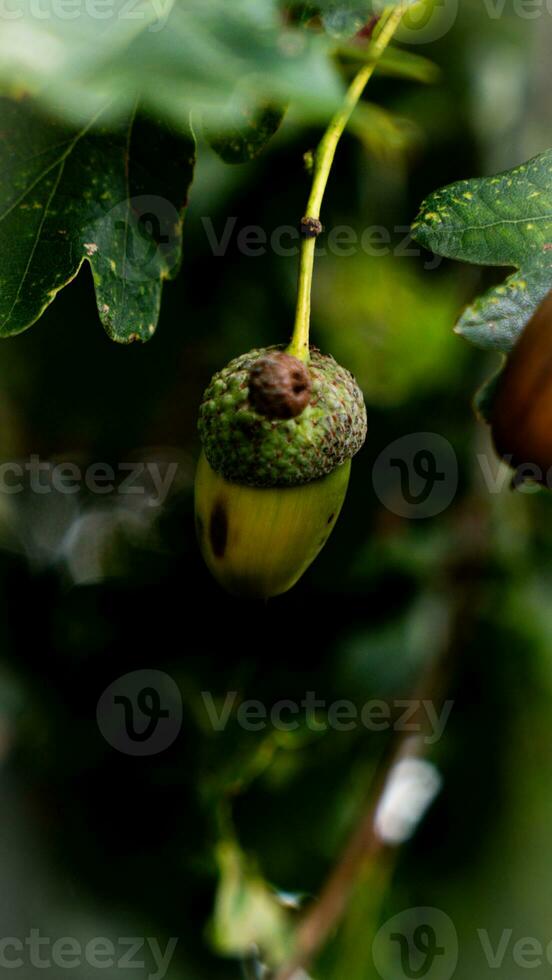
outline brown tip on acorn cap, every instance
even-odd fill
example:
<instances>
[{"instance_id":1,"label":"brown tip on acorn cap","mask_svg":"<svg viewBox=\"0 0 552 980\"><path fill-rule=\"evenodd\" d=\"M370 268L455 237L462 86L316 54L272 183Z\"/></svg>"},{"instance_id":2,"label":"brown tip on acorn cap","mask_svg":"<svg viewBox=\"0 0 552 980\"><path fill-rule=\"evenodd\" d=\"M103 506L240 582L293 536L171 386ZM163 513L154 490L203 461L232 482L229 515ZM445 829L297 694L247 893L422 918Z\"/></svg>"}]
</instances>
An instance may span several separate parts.
<instances>
[{"instance_id":1,"label":"brown tip on acorn cap","mask_svg":"<svg viewBox=\"0 0 552 980\"><path fill-rule=\"evenodd\" d=\"M301 414L308 404L310 399L312 384L307 366L297 358L284 352L277 351L259 358L251 368L249 376L249 399L252 406L258 413L270 419L291 419Z\"/></svg>"}]
</instances>

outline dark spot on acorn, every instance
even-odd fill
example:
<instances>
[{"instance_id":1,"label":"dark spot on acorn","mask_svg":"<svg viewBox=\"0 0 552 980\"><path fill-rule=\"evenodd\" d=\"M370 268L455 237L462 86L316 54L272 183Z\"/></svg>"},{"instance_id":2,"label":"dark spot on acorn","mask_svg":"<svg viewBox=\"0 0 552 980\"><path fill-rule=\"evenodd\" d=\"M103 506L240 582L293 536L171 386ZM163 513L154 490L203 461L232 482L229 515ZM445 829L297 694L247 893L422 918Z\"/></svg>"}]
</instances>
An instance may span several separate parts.
<instances>
[{"instance_id":1,"label":"dark spot on acorn","mask_svg":"<svg viewBox=\"0 0 552 980\"><path fill-rule=\"evenodd\" d=\"M214 506L210 519L209 534L212 550L215 557L220 559L224 557L228 536L228 520L224 502L218 500Z\"/></svg>"},{"instance_id":2,"label":"dark spot on acorn","mask_svg":"<svg viewBox=\"0 0 552 980\"><path fill-rule=\"evenodd\" d=\"M309 403L312 386L311 378L307 367L302 361L284 352L276 351L260 358L253 364L249 376L249 400L255 411L269 419L288 420L299 416Z\"/></svg>"},{"instance_id":3,"label":"dark spot on acorn","mask_svg":"<svg viewBox=\"0 0 552 980\"><path fill-rule=\"evenodd\" d=\"M335 517L335 513L332 513L329 517L327 522L328 526L333 521Z\"/></svg>"}]
</instances>

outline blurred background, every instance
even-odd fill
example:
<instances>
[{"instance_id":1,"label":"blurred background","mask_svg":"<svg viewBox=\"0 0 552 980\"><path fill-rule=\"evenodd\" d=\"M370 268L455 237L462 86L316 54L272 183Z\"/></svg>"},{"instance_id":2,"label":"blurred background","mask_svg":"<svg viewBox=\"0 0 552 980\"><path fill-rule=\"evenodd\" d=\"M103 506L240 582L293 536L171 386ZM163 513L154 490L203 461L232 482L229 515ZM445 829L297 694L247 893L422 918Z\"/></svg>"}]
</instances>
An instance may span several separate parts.
<instances>
[{"instance_id":1,"label":"blurred background","mask_svg":"<svg viewBox=\"0 0 552 980\"><path fill-rule=\"evenodd\" d=\"M550 944L552 753L549 724L552 689L552 501L547 493L511 492L505 479L492 494L481 457L497 472L486 429L471 410L474 393L500 362L454 336L452 327L463 305L503 274L437 260L404 239L423 197L447 182L506 169L549 147L550 14L523 20L508 1L503 8L463 0L452 29L418 51L442 69L433 86L380 76L370 85L369 100L403 120L382 138L368 106L340 147L324 207L325 228L383 229L384 241L337 256L327 247L316 266L312 340L355 373L366 395L369 439L354 464L350 492L337 528L317 561L294 590L264 606L239 602L221 592L202 564L193 533L193 486L197 406L211 374L243 350L288 339L293 318L297 257L268 248L246 255L237 238L246 226L258 226L268 234L303 215L309 184L302 157L321 137L291 113L261 158L239 167L226 166L202 140L186 223L182 273L164 289L160 326L148 345L115 346L100 328L88 266L57 298L36 326L0 345L0 454L3 461L104 463L121 479L121 464L151 462L169 479L162 504L147 472L139 467L140 494L34 492L0 494L0 923L1 937L29 937L33 928L49 938L154 937L164 952L170 937L179 937L167 971L158 973L150 946L135 955L134 977L166 975L175 980L263 977L263 950L252 945L257 935L274 944L302 903L317 895L366 804L375 771L395 735L393 731L312 729L301 714L297 730L246 730L233 712L218 732L207 705L222 711L228 691L270 707L283 699L300 703L310 691L327 706L339 700L388 702L393 718L431 663L447 664L442 696L454 702L445 730L424 753L440 788L412 839L361 876L343 923L311 970L319 980L393 980L427 973L377 971L371 943L381 925L405 909L438 908L451 920L458 939L457 978L524 975L513 948L524 937ZM109 685L137 670L160 670L176 683L183 710L171 744L148 756L136 756L106 737L97 705ZM407 512L388 478L387 447L401 439L408 452L426 446L424 432L445 439L443 503ZM223 256L212 250L231 218L233 229ZM451 977L450 960L440 957L430 978ZM31 980L44 970L26 955L22 975ZM532 977L547 977L551 967L544 951ZM85 964L67 971L80 979L97 973ZM103 962L103 976L116 976L124 966ZM488 961L503 940L499 966Z\"/></svg>"}]
</instances>

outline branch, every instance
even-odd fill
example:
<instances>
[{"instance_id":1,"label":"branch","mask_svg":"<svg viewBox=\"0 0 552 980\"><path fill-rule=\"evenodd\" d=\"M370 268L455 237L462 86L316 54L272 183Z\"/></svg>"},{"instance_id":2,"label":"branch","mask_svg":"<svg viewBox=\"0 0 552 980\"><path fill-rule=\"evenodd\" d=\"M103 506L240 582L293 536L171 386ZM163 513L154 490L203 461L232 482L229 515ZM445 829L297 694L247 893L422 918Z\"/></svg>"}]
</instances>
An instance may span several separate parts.
<instances>
[{"instance_id":1,"label":"branch","mask_svg":"<svg viewBox=\"0 0 552 980\"><path fill-rule=\"evenodd\" d=\"M421 734L414 737L408 733L398 733L393 740L390 751L382 760L367 805L336 866L325 883L318 901L308 908L297 930L294 954L289 962L279 969L273 980L300 980L303 971L308 969L342 920L356 886L369 867L374 867L387 855L398 850L379 835L375 820L388 781L396 765L407 758L422 758L427 747L423 735L423 729L428 719L420 710L419 722ZM466 551L452 570L454 595L449 614L448 628L439 654L423 676L412 697L420 706L423 701L443 701L457 657L466 645L475 610L477 591L486 556L485 535L469 519L461 530Z\"/></svg>"}]
</instances>

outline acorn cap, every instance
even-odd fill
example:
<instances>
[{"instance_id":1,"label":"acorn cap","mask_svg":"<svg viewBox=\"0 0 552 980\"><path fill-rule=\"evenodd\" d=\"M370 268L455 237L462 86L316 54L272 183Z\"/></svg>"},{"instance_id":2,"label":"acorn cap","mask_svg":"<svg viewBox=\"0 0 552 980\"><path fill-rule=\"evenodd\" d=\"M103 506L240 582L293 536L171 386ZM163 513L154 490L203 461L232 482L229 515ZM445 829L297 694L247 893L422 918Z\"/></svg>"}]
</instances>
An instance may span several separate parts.
<instances>
[{"instance_id":1,"label":"acorn cap","mask_svg":"<svg viewBox=\"0 0 552 980\"><path fill-rule=\"evenodd\" d=\"M259 488L300 486L327 475L358 452L365 440L367 426L366 411L361 390L352 375L332 358L312 348L308 365L275 347L251 351L235 359L213 377L204 395L199 415L199 430L206 457L212 469L230 482Z\"/></svg>"}]
</instances>

